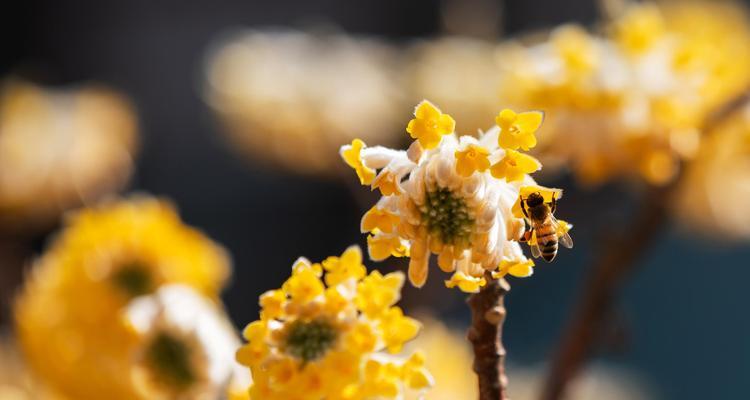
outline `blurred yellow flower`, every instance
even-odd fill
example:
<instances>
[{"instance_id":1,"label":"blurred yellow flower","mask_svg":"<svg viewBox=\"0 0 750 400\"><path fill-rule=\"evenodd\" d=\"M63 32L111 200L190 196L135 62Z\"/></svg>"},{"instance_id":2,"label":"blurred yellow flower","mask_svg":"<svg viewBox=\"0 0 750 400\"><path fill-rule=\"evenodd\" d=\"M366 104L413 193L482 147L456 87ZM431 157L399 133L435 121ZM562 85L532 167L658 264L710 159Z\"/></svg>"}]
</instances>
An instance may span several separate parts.
<instances>
[{"instance_id":1,"label":"blurred yellow flower","mask_svg":"<svg viewBox=\"0 0 750 400\"><path fill-rule=\"evenodd\" d=\"M538 112L515 113L509 110L502 111L496 120L500 125L476 137L460 136L446 130L456 124L451 120L442 127L439 122L445 115L429 102L424 101L417 106L416 119L409 121L410 131L419 133L407 151L398 151L382 147L362 148L358 150L361 165L348 162L354 145L344 145L340 151L345 161L357 171L362 168L372 169L379 177L387 175L400 183L401 190L387 193L362 218L361 231L369 234L367 239L370 258L377 261L393 256L410 256L408 277L414 286L421 287L427 279L429 259L435 253L440 270L455 273L445 284L467 292L475 292L486 283L484 273L498 268L503 261L524 263L526 259L518 243L524 216L514 214L513 206L518 200L522 187L535 184L529 174L539 169L542 165L532 157L514 150L498 147L504 140L525 148L533 147L535 140L534 134L542 122L542 114ZM500 160L490 169L491 160ZM502 139L503 134L509 135L510 139Z\"/></svg>"},{"instance_id":2,"label":"blurred yellow flower","mask_svg":"<svg viewBox=\"0 0 750 400\"><path fill-rule=\"evenodd\" d=\"M16 80L6 80L0 86L0 224L3 230L32 231L49 227L54 223L63 211L91 201L118 190L127 182L133 167L133 158L137 145L137 124L134 110L126 99L112 90L96 85L79 86L66 89L51 89Z\"/></svg>"},{"instance_id":3,"label":"blurred yellow flower","mask_svg":"<svg viewBox=\"0 0 750 400\"><path fill-rule=\"evenodd\" d=\"M413 139L417 139L424 149L429 150L438 146L441 140L443 135L453 133L455 126L455 122L451 116L447 114L443 114L440 110L427 100L424 100L416 106L414 114L415 118L409 121L406 130L410 134Z\"/></svg>"},{"instance_id":4,"label":"blurred yellow flower","mask_svg":"<svg viewBox=\"0 0 750 400\"><path fill-rule=\"evenodd\" d=\"M563 26L551 32L546 40L534 41L527 45L507 44L500 88L502 99L516 107L544 109L550 116L544 127L535 155L549 167L568 167L585 184L599 184L609 179L634 177L653 185L666 185L678 176L682 162L692 160L701 148L707 120L712 114L745 91L750 84L750 25L745 7L737 3L698 1L627 2L621 10L616 10L602 32L590 33L578 26Z\"/></svg>"},{"instance_id":5,"label":"blurred yellow flower","mask_svg":"<svg viewBox=\"0 0 750 400\"><path fill-rule=\"evenodd\" d=\"M399 112L404 105L404 94L401 87L399 53L393 46L378 40L333 33L315 33L276 29L268 31L244 31L230 37L223 36L207 56L204 98L217 114L234 149L241 151L250 161L303 174L334 175L339 165L337 160L319 156L336 150L342 142L349 142L356 135L367 141L375 138L384 143L393 143L398 136ZM359 127L352 133L351 126Z\"/></svg>"},{"instance_id":6,"label":"blurred yellow flower","mask_svg":"<svg viewBox=\"0 0 750 400\"><path fill-rule=\"evenodd\" d=\"M215 301L229 274L229 261L223 249L195 230L184 225L172 207L166 202L146 197L133 198L78 211L68 219L64 228L35 265L15 306L16 327L19 342L31 367L51 387L72 398L91 398L136 399L141 398L134 382L128 378L134 353L140 341L127 327L121 315L134 298L156 292L163 284L180 283Z\"/></svg>"},{"instance_id":7,"label":"blurred yellow flower","mask_svg":"<svg viewBox=\"0 0 750 400\"><path fill-rule=\"evenodd\" d=\"M282 399L354 399L399 398L405 389L426 390L433 382L426 369L422 357L413 355L406 359L395 357L405 343L417 335L421 324L405 315L395 304L399 299L404 277L399 272L382 275L375 270L365 277L359 247L350 247L339 257L330 257L320 265L301 259L295 262L291 276L280 290L271 291L261 297L261 319L248 324L243 334L248 343L237 351L237 361L251 368L253 383L249 390L250 398L267 400Z\"/></svg>"},{"instance_id":8,"label":"blurred yellow flower","mask_svg":"<svg viewBox=\"0 0 750 400\"><path fill-rule=\"evenodd\" d=\"M137 390L143 399L201 399L218 398L224 393L227 382L239 367L235 365L234 354L240 343L231 324L219 305L212 300L202 296L188 286L177 284L163 285L154 294L140 297L131 302L124 311L123 318L136 339L137 345L132 354L131 376Z\"/></svg>"},{"instance_id":9,"label":"blurred yellow flower","mask_svg":"<svg viewBox=\"0 0 750 400\"><path fill-rule=\"evenodd\" d=\"M662 13L657 4L647 3L642 4L644 5L632 6L626 9L623 15L618 18L614 23L612 27L614 40L628 52L635 55L643 53L648 50L660 40L666 32L666 28Z\"/></svg>"}]
</instances>

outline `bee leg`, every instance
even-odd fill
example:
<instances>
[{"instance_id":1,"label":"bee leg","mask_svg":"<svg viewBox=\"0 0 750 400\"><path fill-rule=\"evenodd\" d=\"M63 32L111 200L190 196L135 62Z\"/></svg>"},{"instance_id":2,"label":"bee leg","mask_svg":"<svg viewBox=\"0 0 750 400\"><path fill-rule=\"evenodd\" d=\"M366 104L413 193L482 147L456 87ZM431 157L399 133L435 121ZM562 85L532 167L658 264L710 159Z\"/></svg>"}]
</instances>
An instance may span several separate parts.
<instances>
[{"instance_id":1,"label":"bee leg","mask_svg":"<svg viewBox=\"0 0 750 400\"><path fill-rule=\"evenodd\" d=\"M551 213L554 214L556 210L556 198L554 194L553 193L551 204Z\"/></svg>"},{"instance_id":2,"label":"bee leg","mask_svg":"<svg viewBox=\"0 0 750 400\"><path fill-rule=\"evenodd\" d=\"M524 215L527 219L529 218L528 214L526 210L525 200L522 197L521 200L520 204L522 211Z\"/></svg>"},{"instance_id":3,"label":"bee leg","mask_svg":"<svg viewBox=\"0 0 750 400\"><path fill-rule=\"evenodd\" d=\"M527 242L531 239L532 233L532 229L530 225L528 224L526 220L524 220L524 231L519 239L519 242Z\"/></svg>"}]
</instances>

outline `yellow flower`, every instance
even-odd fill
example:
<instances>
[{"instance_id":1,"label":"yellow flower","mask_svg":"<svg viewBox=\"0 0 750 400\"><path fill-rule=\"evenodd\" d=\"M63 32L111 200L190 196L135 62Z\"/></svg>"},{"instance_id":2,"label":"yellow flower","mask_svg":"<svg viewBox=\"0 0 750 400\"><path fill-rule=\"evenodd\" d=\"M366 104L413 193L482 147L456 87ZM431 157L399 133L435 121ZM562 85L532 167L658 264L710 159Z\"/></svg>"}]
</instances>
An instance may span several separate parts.
<instances>
[{"instance_id":1,"label":"yellow flower","mask_svg":"<svg viewBox=\"0 0 750 400\"><path fill-rule=\"evenodd\" d=\"M500 264L497 271L493 271L492 276L497 279L502 278L509 274L510 275L516 277L522 278L531 276L533 273L533 268L535 264L531 259L519 262L517 261L509 261L503 260Z\"/></svg>"},{"instance_id":2,"label":"yellow flower","mask_svg":"<svg viewBox=\"0 0 750 400\"><path fill-rule=\"evenodd\" d=\"M539 111L533 111L518 113L508 109L504 109L498 115L495 120L500 129L500 133L498 139L499 146L505 149L516 150L520 148L525 151L536 146L537 141L535 134L543 122L544 116L543 112Z\"/></svg>"},{"instance_id":3,"label":"yellow flower","mask_svg":"<svg viewBox=\"0 0 750 400\"><path fill-rule=\"evenodd\" d=\"M479 291L486 283L485 277L477 277L471 276L459 271L453 274L450 280L446 280L445 283L446 287L451 288L458 287L462 291L466 293L475 293Z\"/></svg>"},{"instance_id":4,"label":"yellow flower","mask_svg":"<svg viewBox=\"0 0 750 400\"><path fill-rule=\"evenodd\" d=\"M400 272L383 275L375 271L366 276L361 273L361 252L355 247L350 247L339 257L330 257L322 262L322 271L307 261L298 261L293 268L292 275L282 287L288 288L299 286L290 282L314 280L327 283L317 295L310 297L307 290L303 291L305 303L298 302L289 290L279 305L275 298L278 291L270 291L275 300L262 303L270 304L274 311L280 307L284 312L279 314L262 309L261 316L277 314L276 318L262 319L250 323L243 334L248 341L237 353L237 360L251 369L253 383L249 390L252 399L276 400L287 399L307 400L396 398L403 395L405 388L423 389L432 381L420 358L391 359L383 351L398 353L405 342L414 338L420 329L418 321L405 316L396 305L405 276ZM330 278L328 274L336 274L337 278Z\"/></svg>"},{"instance_id":5,"label":"yellow flower","mask_svg":"<svg viewBox=\"0 0 750 400\"><path fill-rule=\"evenodd\" d=\"M361 227L361 232L370 232L376 229L385 233L392 233L400 220L399 216L387 210L374 205L362 218Z\"/></svg>"},{"instance_id":6,"label":"yellow flower","mask_svg":"<svg viewBox=\"0 0 750 400\"><path fill-rule=\"evenodd\" d=\"M470 144L463 150L455 152L456 162L456 172L463 177L469 177L476 171L482 172L486 170L490 167L490 163L488 159L489 151L481 146Z\"/></svg>"},{"instance_id":7,"label":"yellow flower","mask_svg":"<svg viewBox=\"0 0 750 400\"><path fill-rule=\"evenodd\" d=\"M383 336L382 338L388 351L393 354L399 353L405 343L414 338L418 334L420 327L419 322L414 319L404 316L403 311L398 307L394 307L387 308L381 316L379 327Z\"/></svg>"},{"instance_id":8,"label":"yellow flower","mask_svg":"<svg viewBox=\"0 0 750 400\"><path fill-rule=\"evenodd\" d=\"M375 171L364 164L361 157L361 152L366 146L362 140L355 138L349 146L344 146L341 150L341 156L349 166L355 170L360 180L360 183L364 185L369 185L375 179Z\"/></svg>"},{"instance_id":9,"label":"yellow flower","mask_svg":"<svg viewBox=\"0 0 750 400\"><path fill-rule=\"evenodd\" d=\"M391 235L379 234L376 229L373 234L367 236L368 252L370 258L374 261L382 261L389 257L407 257L410 253L409 249L402 239L397 236Z\"/></svg>"},{"instance_id":10,"label":"yellow flower","mask_svg":"<svg viewBox=\"0 0 750 400\"><path fill-rule=\"evenodd\" d=\"M443 114L439 109L427 100L424 100L417 105L414 113L415 117L408 124L406 129L413 139L417 139L422 147L428 150L437 147L442 139L442 136L452 133L455 128L455 122L451 116L447 114Z\"/></svg>"},{"instance_id":11,"label":"yellow flower","mask_svg":"<svg viewBox=\"0 0 750 400\"><path fill-rule=\"evenodd\" d=\"M141 342L132 334L120 316L136 296L152 294L165 284L181 283L216 302L229 272L228 258L222 249L199 232L183 224L172 207L165 202L145 197L134 198L79 211L68 219L63 229L35 265L23 291L15 303L16 332L27 360L35 373L56 390L72 398L142 399L131 379L122 379L130 374L134 353Z\"/></svg>"},{"instance_id":12,"label":"yellow flower","mask_svg":"<svg viewBox=\"0 0 750 400\"><path fill-rule=\"evenodd\" d=\"M404 376L408 387L412 389L423 389L432 387L434 384L434 379L425 366L426 364L426 358L422 351L416 351L404 364L402 368L402 373Z\"/></svg>"},{"instance_id":13,"label":"yellow flower","mask_svg":"<svg viewBox=\"0 0 750 400\"><path fill-rule=\"evenodd\" d=\"M384 171L375 178L371 185L372 190L379 189L383 196L387 196L401 193L402 190L398 181L398 177L395 175L386 171Z\"/></svg>"},{"instance_id":14,"label":"yellow flower","mask_svg":"<svg viewBox=\"0 0 750 400\"><path fill-rule=\"evenodd\" d=\"M358 284L355 300L357 306L367 317L376 318L386 311L400 299L400 293L404 280L403 274L388 274L384 276L377 271L373 271Z\"/></svg>"},{"instance_id":15,"label":"yellow flower","mask_svg":"<svg viewBox=\"0 0 750 400\"><path fill-rule=\"evenodd\" d=\"M284 311L282 307L286 298L286 293L282 290L269 290L260 296L260 305L263 310L262 319L271 319L280 317Z\"/></svg>"},{"instance_id":16,"label":"yellow flower","mask_svg":"<svg viewBox=\"0 0 750 400\"><path fill-rule=\"evenodd\" d=\"M663 17L658 7L654 4L645 4L632 5L627 9L625 14L616 21L614 28L614 36L619 45L623 47L626 51L634 55L642 53L646 51L653 46L656 41L664 36L666 29Z\"/></svg>"},{"instance_id":17,"label":"yellow flower","mask_svg":"<svg viewBox=\"0 0 750 400\"><path fill-rule=\"evenodd\" d=\"M521 180L527 175L537 171L541 169L541 164L538 160L531 156L521 153L517 151L508 149L503 159L493 165L490 170L493 177L500 179L504 179L508 182L513 182Z\"/></svg>"},{"instance_id":18,"label":"yellow flower","mask_svg":"<svg viewBox=\"0 0 750 400\"><path fill-rule=\"evenodd\" d=\"M362 262L362 254L359 246L351 246L345 250L343 254L339 257L332 256L328 258L321 263L326 273L325 279L328 286L334 286L342 282L347 279L353 278L360 281L366 274L366 269Z\"/></svg>"}]
</instances>

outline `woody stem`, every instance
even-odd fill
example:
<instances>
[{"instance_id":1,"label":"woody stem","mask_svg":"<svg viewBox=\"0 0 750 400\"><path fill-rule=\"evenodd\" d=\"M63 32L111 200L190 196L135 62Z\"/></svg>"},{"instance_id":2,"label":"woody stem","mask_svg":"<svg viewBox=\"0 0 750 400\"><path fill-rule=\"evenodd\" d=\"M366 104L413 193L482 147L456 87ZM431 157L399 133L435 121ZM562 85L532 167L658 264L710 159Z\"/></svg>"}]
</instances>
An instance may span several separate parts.
<instances>
[{"instance_id":1,"label":"woody stem","mask_svg":"<svg viewBox=\"0 0 750 400\"><path fill-rule=\"evenodd\" d=\"M478 378L479 392L479 400L507 400L507 378L504 365L506 352L502 344L502 325L507 314L503 304L505 294L511 289L505 279L494 279L488 271L484 276L488 283L477 293L471 295L467 301L472 313L472 322L467 334L467 339L471 342L474 353L474 360L473 369Z\"/></svg>"}]
</instances>

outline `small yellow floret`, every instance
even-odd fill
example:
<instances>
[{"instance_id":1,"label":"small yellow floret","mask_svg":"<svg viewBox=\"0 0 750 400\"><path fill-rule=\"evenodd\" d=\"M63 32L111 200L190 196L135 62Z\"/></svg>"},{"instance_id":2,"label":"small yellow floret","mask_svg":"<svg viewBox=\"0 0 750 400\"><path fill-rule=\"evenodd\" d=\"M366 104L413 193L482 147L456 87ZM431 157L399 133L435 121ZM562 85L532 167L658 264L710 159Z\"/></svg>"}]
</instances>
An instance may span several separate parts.
<instances>
[{"instance_id":1,"label":"small yellow floret","mask_svg":"<svg viewBox=\"0 0 750 400\"><path fill-rule=\"evenodd\" d=\"M517 151L508 149L503 159L492 165L491 170L492 176L498 179L504 179L508 182L513 182L522 180L526 174L530 174L541 169L541 163L535 158L526 154L521 153Z\"/></svg>"},{"instance_id":2,"label":"small yellow floret","mask_svg":"<svg viewBox=\"0 0 750 400\"><path fill-rule=\"evenodd\" d=\"M486 170L490 167L490 163L488 159L489 151L480 145L469 144L464 151L455 151L456 163L456 170L458 174L464 177L469 177L476 171L482 172Z\"/></svg>"},{"instance_id":3,"label":"small yellow floret","mask_svg":"<svg viewBox=\"0 0 750 400\"><path fill-rule=\"evenodd\" d=\"M543 122L544 113L540 111L533 111L518 113L508 109L503 109L496 118L496 123L500 128L500 133L498 137L498 143L501 148L515 150L520 148L525 151L536 146L537 142L535 134Z\"/></svg>"},{"instance_id":4,"label":"small yellow floret","mask_svg":"<svg viewBox=\"0 0 750 400\"><path fill-rule=\"evenodd\" d=\"M455 121L450 115L444 114L435 106L427 100L424 100L417 105L414 113L415 117L408 124L406 129L413 139L417 139L422 147L427 150L432 149L438 146L443 136L452 133L455 128Z\"/></svg>"},{"instance_id":5,"label":"small yellow floret","mask_svg":"<svg viewBox=\"0 0 750 400\"><path fill-rule=\"evenodd\" d=\"M304 303L309 301L323 293L324 289L324 285L320 278L320 274L316 269L308 263L300 262L294 267L292 275L282 286L283 291L292 299L296 302Z\"/></svg>"},{"instance_id":6,"label":"small yellow floret","mask_svg":"<svg viewBox=\"0 0 750 400\"><path fill-rule=\"evenodd\" d=\"M396 257L408 257L410 253L409 249L402 239L397 236L373 234L368 236L367 240L368 248L368 254L373 261L381 261L386 259L391 256ZM377 229L372 232L377 233Z\"/></svg>"},{"instance_id":7,"label":"small yellow floret","mask_svg":"<svg viewBox=\"0 0 750 400\"><path fill-rule=\"evenodd\" d=\"M355 298L355 303L360 310L368 317L373 318L380 316L400 299L400 292L405 279L403 273L399 272L390 273L383 276L379 271L373 271L359 283L357 287L357 295Z\"/></svg>"},{"instance_id":8,"label":"small yellow floret","mask_svg":"<svg viewBox=\"0 0 750 400\"><path fill-rule=\"evenodd\" d=\"M402 193L402 189L400 187L397 176L387 171L383 171L373 180L371 188L372 190L379 189L382 195L385 196L396 195Z\"/></svg>"},{"instance_id":9,"label":"small yellow floret","mask_svg":"<svg viewBox=\"0 0 750 400\"><path fill-rule=\"evenodd\" d=\"M364 216L362 220L361 227L362 232L370 232L376 229L385 233L392 233L400 220L399 216L387 210L374 205Z\"/></svg>"},{"instance_id":10,"label":"small yellow floret","mask_svg":"<svg viewBox=\"0 0 750 400\"><path fill-rule=\"evenodd\" d=\"M333 256L329 257L321 263L324 270L326 271L325 279L327 286L334 286L347 279L353 278L358 280L364 277L366 273L366 268L362 263L362 254L359 246L351 246L344 251L340 257Z\"/></svg>"},{"instance_id":11,"label":"small yellow floret","mask_svg":"<svg viewBox=\"0 0 750 400\"><path fill-rule=\"evenodd\" d=\"M511 261L503 260L500 264L497 271L492 272L493 278L499 279L509 274L512 276L522 278L531 276L533 273L533 268L535 265L534 261L529 259L525 261Z\"/></svg>"},{"instance_id":12,"label":"small yellow floret","mask_svg":"<svg viewBox=\"0 0 750 400\"><path fill-rule=\"evenodd\" d=\"M418 321L412 318L404 316L402 308L395 306L386 310L381 317L379 326L382 333L385 346L390 353L395 354L400 352L404 343L414 338L418 333L421 326Z\"/></svg>"},{"instance_id":13,"label":"small yellow floret","mask_svg":"<svg viewBox=\"0 0 750 400\"><path fill-rule=\"evenodd\" d=\"M263 310L261 317L263 319L272 319L277 318L283 315L283 306L286 300L286 293L282 290L269 290L260 296L260 305Z\"/></svg>"},{"instance_id":14,"label":"small yellow floret","mask_svg":"<svg viewBox=\"0 0 750 400\"><path fill-rule=\"evenodd\" d=\"M446 280L445 283L446 287L451 288L458 287L462 291L466 293L475 293L479 291L486 283L485 278L481 277L475 277L471 276L459 271L453 274L450 280Z\"/></svg>"},{"instance_id":15,"label":"small yellow floret","mask_svg":"<svg viewBox=\"0 0 750 400\"><path fill-rule=\"evenodd\" d=\"M364 165L361 156L361 152L367 145L360 139L354 139L350 146L345 146L342 148L341 155L344 160L350 167L354 169L358 176L362 185L370 185L376 176L375 170L372 169Z\"/></svg>"}]
</instances>

